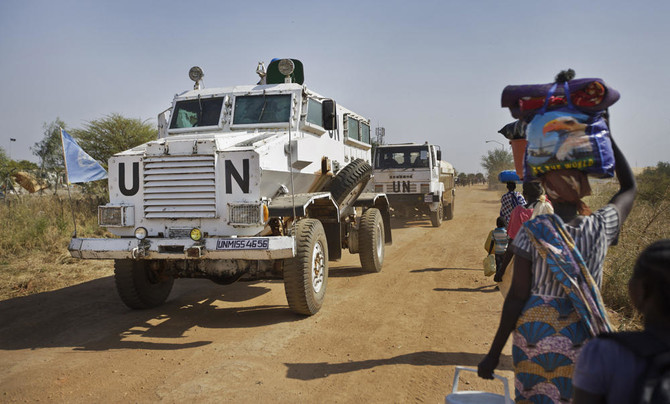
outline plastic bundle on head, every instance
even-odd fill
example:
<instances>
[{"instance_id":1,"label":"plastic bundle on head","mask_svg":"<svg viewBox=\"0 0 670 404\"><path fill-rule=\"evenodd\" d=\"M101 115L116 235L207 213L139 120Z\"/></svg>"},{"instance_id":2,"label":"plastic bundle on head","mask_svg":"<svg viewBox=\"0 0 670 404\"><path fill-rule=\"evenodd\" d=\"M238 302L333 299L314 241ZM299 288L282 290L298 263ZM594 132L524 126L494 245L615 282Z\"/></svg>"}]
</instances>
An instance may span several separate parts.
<instances>
[{"instance_id":1,"label":"plastic bundle on head","mask_svg":"<svg viewBox=\"0 0 670 404\"><path fill-rule=\"evenodd\" d=\"M600 177L612 177L614 173L614 159L605 110L619 99L619 93L606 85L602 79L592 78L574 80L574 73L571 69L557 74L555 83L504 87L501 104L509 109L513 116L523 122L527 122L525 129L525 141L518 142L515 163L520 172L520 150L525 149L523 155L523 172L520 176L526 181L534 179L550 171L566 169L575 169ZM524 139L511 129L506 132L515 139Z\"/></svg>"}]
</instances>

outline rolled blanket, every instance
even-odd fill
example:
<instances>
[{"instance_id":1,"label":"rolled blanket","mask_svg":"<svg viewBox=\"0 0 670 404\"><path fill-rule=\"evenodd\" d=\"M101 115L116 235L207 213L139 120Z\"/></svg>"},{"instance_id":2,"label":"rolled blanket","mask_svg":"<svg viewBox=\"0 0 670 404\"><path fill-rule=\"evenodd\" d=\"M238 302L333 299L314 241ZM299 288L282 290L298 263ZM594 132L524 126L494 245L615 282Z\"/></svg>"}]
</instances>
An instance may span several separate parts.
<instances>
[{"instance_id":1,"label":"rolled blanket","mask_svg":"<svg viewBox=\"0 0 670 404\"><path fill-rule=\"evenodd\" d=\"M603 80L598 78L584 78L569 81L570 95L572 103L575 107L587 113L592 113L605 110L620 98L619 92L612 88L607 86ZM522 119L533 114L543 106L547 93L554 83L522 85L509 85L504 88L501 99L501 106L509 108L513 118ZM549 100L549 110L553 107L560 107L566 104L565 96L560 91Z\"/></svg>"}]
</instances>

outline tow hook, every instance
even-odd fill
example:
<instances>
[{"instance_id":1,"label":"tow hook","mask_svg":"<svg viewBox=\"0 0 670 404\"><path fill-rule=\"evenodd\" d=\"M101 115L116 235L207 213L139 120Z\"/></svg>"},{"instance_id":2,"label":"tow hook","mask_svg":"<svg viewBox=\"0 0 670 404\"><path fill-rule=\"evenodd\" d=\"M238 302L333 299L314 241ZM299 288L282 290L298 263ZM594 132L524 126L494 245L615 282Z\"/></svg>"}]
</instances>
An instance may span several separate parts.
<instances>
[{"instance_id":1,"label":"tow hook","mask_svg":"<svg viewBox=\"0 0 670 404\"><path fill-rule=\"evenodd\" d=\"M148 241L145 239L139 242L137 246L132 249L131 255L133 259L137 260L146 256L150 245Z\"/></svg>"}]
</instances>

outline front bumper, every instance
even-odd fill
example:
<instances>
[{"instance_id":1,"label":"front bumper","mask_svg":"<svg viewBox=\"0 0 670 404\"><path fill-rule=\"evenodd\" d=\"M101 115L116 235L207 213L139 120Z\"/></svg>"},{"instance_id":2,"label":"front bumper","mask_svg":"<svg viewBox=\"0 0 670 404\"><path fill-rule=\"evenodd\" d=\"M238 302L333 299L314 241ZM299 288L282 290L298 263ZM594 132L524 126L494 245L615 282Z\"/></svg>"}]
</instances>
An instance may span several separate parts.
<instances>
[{"instance_id":1,"label":"front bumper","mask_svg":"<svg viewBox=\"0 0 670 404\"><path fill-rule=\"evenodd\" d=\"M294 237L280 236L268 237L210 238L197 242L187 238L153 238L140 241L134 238L106 239L72 238L68 248L72 257L86 259L226 259L267 260L291 258L294 256Z\"/></svg>"}]
</instances>

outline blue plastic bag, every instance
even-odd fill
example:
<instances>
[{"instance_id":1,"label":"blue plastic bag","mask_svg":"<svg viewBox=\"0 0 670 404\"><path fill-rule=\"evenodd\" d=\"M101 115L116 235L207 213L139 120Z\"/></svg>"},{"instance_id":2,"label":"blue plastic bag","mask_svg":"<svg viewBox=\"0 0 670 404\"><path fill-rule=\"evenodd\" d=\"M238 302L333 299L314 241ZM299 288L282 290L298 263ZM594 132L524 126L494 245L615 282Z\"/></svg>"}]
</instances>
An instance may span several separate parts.
<instances>
[{"instance_id":1,"label":"blue plastic bag","mask_svg":"<svg viewBox=\"0 0 670 404\"><path fill-rule=\"evenodd\" d=\"M576 169L600 177L612 177L614 173L614 157L607 123L601 113L589 114L577 110L570 101L570 97L566 97L569 104L565 107L547 111L547 100L542 108L532 119L526 129L528 143L525 156L524 173L524 180L527 181L553 170L564 169ZM545 99L549 100L557 88L557 84L553 84ZM567 81L564 85L565 93L570 94Z\"/></svg>"},{"instance_id":2,"label":"blue plastic bag","mask_svg":"<svg viewBox=\"0 0 670 404\"><path fill-rule=\"evenodd\" d=\"M512 182L521 182L521 180L517 174L516 171L512 170L504 170L499 173L498 177L499 181L503 183Z\"/></svg>"}]
</instances>

